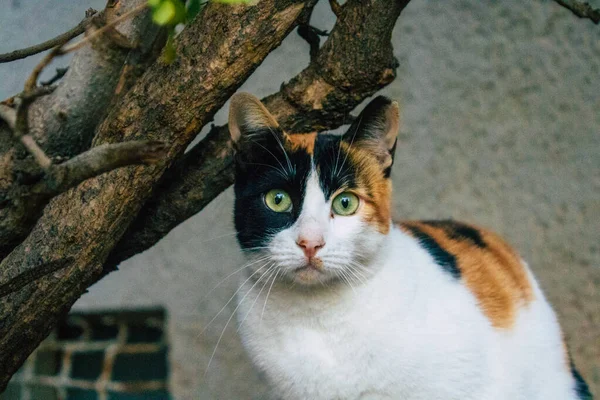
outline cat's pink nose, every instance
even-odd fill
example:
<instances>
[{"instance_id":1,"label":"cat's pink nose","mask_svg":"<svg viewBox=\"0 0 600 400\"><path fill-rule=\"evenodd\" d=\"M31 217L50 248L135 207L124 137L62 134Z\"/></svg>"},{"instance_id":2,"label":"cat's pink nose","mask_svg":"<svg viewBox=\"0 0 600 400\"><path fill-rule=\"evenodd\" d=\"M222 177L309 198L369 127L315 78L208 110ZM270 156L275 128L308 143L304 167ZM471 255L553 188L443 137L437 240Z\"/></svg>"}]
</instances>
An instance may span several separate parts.
<instances>
[{"instance_id":1,"label":"cat's pink nose","mask_svg":"<svg viewBox=\"0 0 600 400\"><path fill-rule=\"evenodd\" d=\"M324 247L325 243L324 238L320 237L313 239L309 239L300 237L296 243L303 251L306 257L310 259L315 256L318 250Z\"/></svg>"}]
</instances>

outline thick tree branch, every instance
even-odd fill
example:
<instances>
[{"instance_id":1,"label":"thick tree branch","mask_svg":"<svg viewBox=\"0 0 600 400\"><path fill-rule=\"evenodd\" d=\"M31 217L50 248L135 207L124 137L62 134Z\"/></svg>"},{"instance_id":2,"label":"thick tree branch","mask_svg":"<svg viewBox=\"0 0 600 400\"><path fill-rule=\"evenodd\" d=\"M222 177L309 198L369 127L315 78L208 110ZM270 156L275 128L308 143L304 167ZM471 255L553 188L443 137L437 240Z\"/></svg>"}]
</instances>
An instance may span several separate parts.
<instances>
[{"instance_id":1,"label":"thick tree branch","mask_svg":"<svg viewBox=\"0 0 600 400\"><path fill-rule=\"evenodd\" d=\"M171 65L155 62L130 90L115 103L106 119L98 129L94 141L95 145L132 140L161 140L169 144L169 152L162 163L149 167L121 168L88 180L52 200L25 241L0 263L0 282L7 282L24 272L59 259L71 260L64 268L45 276L0 300L0 391L4 388L9 378L31 352L48 333L55 322L91 284L101 276L104 261L151 192L154 185L174 158L182 153L197 131L204 125L265 58L297 24L304 14L312 9L316 0L263 0L252 6L239 5L234 7L214 2L204 7L195 22L187 26L177 38L177 60Z\"/></svg>"},{"instance_id":2,"label":"thick tree branch","mask_svg":"<svg viewBox=\"0 0 600 400\"><path fill-rule=\"evenodd\" d=\"M42 52L55 47L61 46L69 41L85 32L87 27L94 16L97 15L97 11L92 9L87 9L85 18L76 26L70 30L42 43L26 48L13 51L9 53L0 54L0 63L5 63L25 58Z\"/></svg>"},{"instance_id":3,"label":"thick tree branch","mask_svg":"<svg viewBox=\"0 0 600 400\"><path fill-rule=\"evenodd\" d=\"M285 129L294 132L307 132L332 129L351 121L349 114L357 105L393 80L397 63L394 57L391 42L391 34L398 16L409 0L392 2L381 0L366 3L360 0L348 1L330 36L309 67L282 87L280 92L262 99L264 103ZM152 246L179 224L197 213L233 182L232 150L227 126L213 128L207 136L167 172L151 198L146 204L110 256L105 266L107 272L113 269L122 261Z\"/></svg>"},{"instance_id":4,"label":"thick tree branch","mask_svg":"<svg viewBox=\"0 0 600 400\"><path fill-rule=\"evenodd\" d=\"M587 18L591 20L596 24L600 24L600 9L596 9L591 6L588 2L583 2L575 0L554 0L559 4L572 12L577 16L581 18Z\"/></svg>"}]
</instances>

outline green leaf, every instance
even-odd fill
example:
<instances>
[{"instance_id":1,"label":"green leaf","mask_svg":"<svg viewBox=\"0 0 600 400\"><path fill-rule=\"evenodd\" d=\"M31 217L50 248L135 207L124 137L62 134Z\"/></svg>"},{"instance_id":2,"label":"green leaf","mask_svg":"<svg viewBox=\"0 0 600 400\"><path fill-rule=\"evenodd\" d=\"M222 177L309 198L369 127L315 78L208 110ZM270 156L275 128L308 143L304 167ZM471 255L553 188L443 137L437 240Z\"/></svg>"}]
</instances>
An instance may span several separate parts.
<instances>
[{"instance_id":1,"label":"green leaf","mask_svg":"<svg viewBox=\"0 0 600 400\"><path fill-rule=\"evenodd\" d=\"M163 0L148 0L148 5L152 8L156 8Z\"/></svg>"},{"instance_id":2,"label":"green leaf","mask_svg":"<svg viewBox=\"0 0 600 400\"><path fill-rule=\"evenodd\" d=\"M153 11L152 17L154 22L159 25L164 25L171 24L176 14L176 10L174 5L172 1L168 0L159 4Z\"/></svg>"},{"instance_id":3,"label":"green leaf","mask_svg":"<svg viewBox=\"0 0 600 400\"><path fill-rule=\"evenodd\" d=\"M185 21L186 17L186 9L180 0L159 0L158 5L153 8L152 13L153 21L157 24L162 26L167 25L176 25Z\"/></svg>"}]
</instances>

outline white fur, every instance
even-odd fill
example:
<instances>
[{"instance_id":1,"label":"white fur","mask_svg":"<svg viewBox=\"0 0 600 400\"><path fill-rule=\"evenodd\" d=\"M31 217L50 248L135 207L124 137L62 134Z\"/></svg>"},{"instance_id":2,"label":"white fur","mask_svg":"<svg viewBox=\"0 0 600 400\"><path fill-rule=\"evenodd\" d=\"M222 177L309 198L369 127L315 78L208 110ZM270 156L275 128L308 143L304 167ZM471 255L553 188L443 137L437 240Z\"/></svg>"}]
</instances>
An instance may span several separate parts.
<instances>
[{"instance_id":1,"label":"white fur","mask_svg":"<svg viewBox=\"0 0 600 400\"><path fill-rule=\"evenodd\" d=\"M414 239L395 227L386 235L381 235L362 222L358 216L330 218L329 204L319 190L316 175L311 178L300 218L294 226L275 235L268 249L286 281L278 279L272 274L257 283L247 281L240 292L238 314L243 321L240 330L243 343L256 366L265 373L277 397L285 400L381 399L429 400L433 399L522 400L576 399L573 380L564 356L560 330L555 315L531 275L535 300L521 308L514 327L508 330L494 328L478 306L475 297L463 284L446 273ZM306 286L295 284L292 271L303 263L302 252L295 243L297 235L307 229L322 235L327 243L319 253L325 261L326 274L336 277L336 269L344 269L350 257L362 256L364 277L351 281L352 285L332 282L329 286Z\"/></svg>"}]
</instances>

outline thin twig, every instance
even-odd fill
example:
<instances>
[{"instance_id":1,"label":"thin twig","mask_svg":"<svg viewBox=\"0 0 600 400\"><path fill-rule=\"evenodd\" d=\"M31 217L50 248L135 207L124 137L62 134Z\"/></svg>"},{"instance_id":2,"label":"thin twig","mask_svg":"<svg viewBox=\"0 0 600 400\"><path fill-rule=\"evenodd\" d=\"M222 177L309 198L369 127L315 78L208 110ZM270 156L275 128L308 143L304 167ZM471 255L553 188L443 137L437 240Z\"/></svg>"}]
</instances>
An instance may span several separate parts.
<instances>
[{"instance_id":1,"label":"thin twig","mask_svg":"<svg viewBox=\"0 0 600 400\"><path fill-rule=\"evenodd\" d=\"M78 42L71 45L63 47L60 54L65 54L76 50L82 47L92 40L106 32L125 20L129 19L145 10L147 7L147 3L143 3L135 8L116 18L100 28L99 28L91 33L83 39Z\"/></svg>"},{"instance_id":2,"label":"thin twig","mask_svg":"<svg viewBox=\"0 0 600 400\"><path fill-rule=\"evenodd\" d=\"M600 24L600 9L596 9L592 7L589 3L585 2L581 2L576 0L555 0L557 3L573 12L577 16L581 18L588 18L596 24Z\"/></svg>"},{"instance_id":3,"label":"thin twig","mask_svg":"<svg viewBox=\"0 0 600 400\"><path fill-rule=\"evenodd\" d=\"M51 39L39 44L26 48L13 51L9 53L0 54L0 63L5 63L28 57L39 53L54 47L62 45L85 32L86 28L93 17L99 14L97 11L90 8L86 13L86 17L76 26L70 30Z\"/></svg>"},{"instance_id":4,"label":"thin twig","mask_svg":"<svg viewBox=\"0 0 600 400\"><path fill-rule=\"evenodd\" d=\"M24 87L24 93L32 92L37 86L37 81L41 73L52 61L56 56L61 55L61 47L57 46L51 51L47 54L44 57L35 67L26 81Z\"/></svg>"},{"instance_id":5,"label":"thin twig","mask_svg":"<svg viewBox=\"0 0 600 400\"><path fill-rule=\"evenodd\" d=\"M43 179L32 191L39 194L55 194L63 192L85 180L120 167L138 164L153 164L164 158L167 153L167 147L163 142L155 141L130 141L119 143L102 145L91 149L61 164L52 165Z\"/></svg>"}]
</instances>

